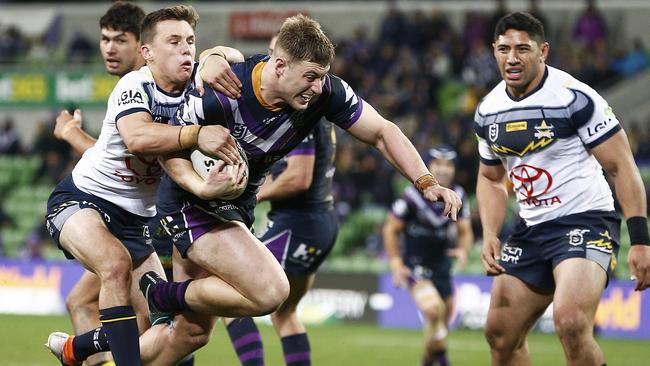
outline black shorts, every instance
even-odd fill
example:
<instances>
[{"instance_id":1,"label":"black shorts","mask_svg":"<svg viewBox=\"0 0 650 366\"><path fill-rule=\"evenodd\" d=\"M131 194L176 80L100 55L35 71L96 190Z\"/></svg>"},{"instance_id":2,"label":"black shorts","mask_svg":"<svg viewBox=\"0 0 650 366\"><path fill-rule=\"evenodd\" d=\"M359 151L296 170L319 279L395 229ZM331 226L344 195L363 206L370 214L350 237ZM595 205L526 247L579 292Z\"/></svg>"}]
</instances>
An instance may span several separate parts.
<instances>
[{"instance_id":1,"label":"black shorts","mask_svg":"<svg viewBox=\"0 0 650 366\"><path fill-rule=\"evenodd\" d=\"M417 280L427 280L431 281L443 300L453 295L453 289L451 273L452 261L446 256L434 261L422 261L417 258L403 258L404 263L411 271L411 276L408 283L412 284Z\"/></svg>"},{"instance_id":2,"label":"black shorts","mask_svg":"<svg viewBox=\"0 0 650 366\"><path fill-rule=\"evenodd\" d=\"M98 212L103 219L108 229L128 250L133 261L136 262L147 257L154 252L146 225L148 218L131 213L110 202L79 190L75 185L70 175L58 184L50 196L47 203L46 225L49 233L68 259L74 258L71 254L61 247L59 240L61 230L68 218L81 209L89 208ZM89 241L94 240L89 237Z\"/></svg>"},{"instance_id":3,"label":"black shorts","mask_svg":"<svg viewBox=\"0 0 650 366\"><path fill-rule=\"evenodd\" d=\"M269 221L266 230L260 239L274 255L286 272L293 274L306 274L315 272L331 251L335 243L338 231L338 221L335 213L331 209L315 211L307 210L292 210L284 209L271 211L268 216Z\"/></svg>"},{"instance_id":4,"label":"black shorts","mask_svg":"<svg viewBox=\"0 0 650 366\"><path fill-rule=\"evenodd\" d=\"M171 241L176 247L183 258L187 258L187 252L194 241L212 230L220 224L231 221L239 221L244 223L246 227L252 228L254 217L255 200L241 204L237 204L227 201L212 201L201 203L187 203L179 209L173 209L169 210L159 206L157 207L160 224L166 233L171 236Z\"/></svg>"},{"instance_id":5,"label":"black shorts","mask_svg":"<svg viewBox=\"0 0 650 366\"><path fill-rule=\"evenodd\" d=\"M606 272L608 280L616 265L616 258L619 248L620 217L614 212L588 211L581 213L569 215L528 227L523 222L519 224L507 242L502 246L500 264L505 268L507 273L516 277L530 285L544 291L552 291L556 288L553 276L553 269L562 261L569 258L585 258L597 263Z\"/></svg>"}]
</instances>

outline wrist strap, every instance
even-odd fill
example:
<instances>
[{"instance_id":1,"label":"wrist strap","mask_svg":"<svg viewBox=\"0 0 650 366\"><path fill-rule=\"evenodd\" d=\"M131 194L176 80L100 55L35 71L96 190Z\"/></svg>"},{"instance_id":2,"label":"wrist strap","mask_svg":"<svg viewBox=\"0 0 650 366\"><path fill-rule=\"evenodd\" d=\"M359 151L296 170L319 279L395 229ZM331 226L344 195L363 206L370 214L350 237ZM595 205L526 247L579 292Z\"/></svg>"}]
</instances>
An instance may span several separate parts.
<instances>
[{"instance_id":1,"label":"wrist strap","mask_svg":"<svg viewBox=\"0 0 650 366\"><path fill-rule=\"evenodd\" d=\"M650 238L647 225L647 218L640 216L635 216L627 219L627 225L629 233L631 245L650 245Z\"/></svg>"},{"instance_id":2,"label":"wrist strap","mask_svg":"<svg viewBox=\"0 0 650 366\"><path fill-rule=\"evenodd\" d=\"M430 187L437 185L439 185L439 183L435 177L430 173L429 173L420 177L416 180L414 184L417 190L424 194L424 190Z\"/></svg>"},{"instance_id":3,"label":"wrist strap","mask_svg":"<svg viewBox=\"0 0 650 366\"><path fill-rule=\"evenodd\" d=\"M185 149L194 147L198 145L198 138L200 130L203 127L199 125L185 125L181 127L178 137L178 142L181 149Z\"/></svg>"}]
</instances>

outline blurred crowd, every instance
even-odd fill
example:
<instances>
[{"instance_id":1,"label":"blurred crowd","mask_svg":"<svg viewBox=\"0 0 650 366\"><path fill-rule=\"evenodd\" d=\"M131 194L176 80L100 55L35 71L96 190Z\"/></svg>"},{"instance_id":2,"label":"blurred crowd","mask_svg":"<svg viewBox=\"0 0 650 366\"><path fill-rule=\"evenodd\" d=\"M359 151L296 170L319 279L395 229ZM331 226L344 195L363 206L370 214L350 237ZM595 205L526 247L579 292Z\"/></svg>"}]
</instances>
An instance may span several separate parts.
<instances>
[{"instance_id":1,"label":"blurred crowd","mask_svg":"<svg viewBox=\"0 0 650 366\"><path fill-rule=\"evenodd\" d=\"M350 38L336 39L337 56L330 71L349 82L358 94L376 108L383 116L399 125L420 151L441 142L452 145L458 152L457 181L471 194L474 190L478 161L472 124L475 107L481 99L500 79L491 49L493 30L498 19L509 11L504 1L496 1L493 13L467 12L461 29L453 28L442 11L425 12L421 11L405 12L393 7L386 13L376 37L370 37L364 28L359 28ZM593 1L586 1L584 10L575 21L572 32L560 35L548 26L545 14L540 9L537 1L530 1L529 11L547 25L547 35L552 47L548 64L564 70L599 90L639 72L649 65L648 51L639 39L610 41L611 29ZM345 134L339 134L336 163L335 198L340 216L343 220L358 209L369 206L388 208L405 183L377 151L355 141ZM52 118L40 124L32 146L22 146L15 131L14 122L9 118L1 122L0 139L0 154L35 154L43 158L37 177L38 181L53 184L67 174L78 158L65 143L56 140L52 135L55 111ZM15 27L3 28L0 23L0 64L6 64L53 47L60 37L60 18L55 18L43 37L29 40ZM637 160L650 162L650 121L625 121ZM78 32L73 38L66 50L68 62L88 62L98 54L95 40Z\"/></svg>"}]
</instances>

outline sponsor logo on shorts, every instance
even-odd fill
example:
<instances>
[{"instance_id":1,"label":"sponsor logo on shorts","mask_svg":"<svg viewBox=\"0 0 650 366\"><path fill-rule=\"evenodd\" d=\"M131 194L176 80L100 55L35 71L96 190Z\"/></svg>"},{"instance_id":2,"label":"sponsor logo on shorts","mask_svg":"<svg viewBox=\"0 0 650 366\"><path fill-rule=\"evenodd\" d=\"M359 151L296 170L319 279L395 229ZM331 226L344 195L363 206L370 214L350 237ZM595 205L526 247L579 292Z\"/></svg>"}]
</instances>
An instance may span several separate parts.
<instances>
[{"instance_id":1,"label":"sponsor logo on shorts","mask_svg":"<svg viewBox=\"0 0 650 366\"><path fill-rule=\"evenodd\" d=\"M523 249L520 247L515 247L510 245L507 243L502 247L501 254L501 262L508 263L517 264L520 258L523 253Z\"/></svg>"},{"instance_id":2,"label":"sponsor logo on shorts","mask_svg":"<svg viewBox=\"0 0 650 366\"><path fill-rule=\"evenodd\" d=\"M322 252L322 250L316 247L307 245L308 244L301 243L298 247L292 254L290 260L291 262L298 263L306 267L313 263L319 256Z\"/></svg>"}]
</instances>

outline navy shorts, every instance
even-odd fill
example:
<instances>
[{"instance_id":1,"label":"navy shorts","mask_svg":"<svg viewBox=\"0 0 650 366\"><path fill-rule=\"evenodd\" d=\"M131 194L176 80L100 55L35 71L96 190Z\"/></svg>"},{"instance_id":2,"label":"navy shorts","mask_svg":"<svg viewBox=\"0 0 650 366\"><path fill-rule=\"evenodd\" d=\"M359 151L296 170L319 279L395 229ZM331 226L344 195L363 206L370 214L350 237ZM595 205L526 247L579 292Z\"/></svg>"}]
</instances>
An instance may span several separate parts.
<instances>
[{"instance_id":1,"label":"navy shorts","mask_svg":"<svg viewBox=\"0 0 650 366\"><path fill-rule=\"evenodd\" d=\"M409 280L410 284L412 284L417 280L427 280L431 281L442 299L445 299L453 295L453 288L451 274L451 270L452 262L447 256L436 261L422 261L417 258L403 258L404 263L411 271L411 276Z\"/></svg>"},{"instance_id":2,"label":"navy shorts","mask_svg":"<svg viewBox=\"0 0 650 366\"><path fill-rule=\"evenodd\" d=\"M187 258L187 252L194 241L212 230L220 224L232 221L239 221L244 223L246 227L252 228L254 217L255 200L252 200L245 203L235 204L234 202L217 200L200 203L189 203L185 205L179 210L175 210L168 212L163 207L157 206L159 221L164 230L171 238L172 242L176 247L183 258Z\"/></svg>"},{"instance_id":3,"label":"navy shorts","mask_svg":"<svg viewBox=\"0 0 650 366\"><path fill-rule=\"evenodd\" d=\"M89 208L98 212L103 219L108 229L128 250L133 261L136 262L149 256L154 250L149 237L146 223L150 218L133 214L110 202L79 190L75 185L70 175L58 184L50 196L47 203L46 225L49 233L68 259L74 258L71 254L61 247L59 240L61 230L68 218L81 209Z\"/></svg>"},{"instance_id":4,"label":"navy shorts","mask_svg":"<svg viewBox=\"0 0 650 366\"><path fill-rule=\"evenodd\" d=\"M608 280L616 265L616 258L619 248L620 219L615 212L593 211L589 211L581 213L569 215L528 227L523 222L518 225L514 232L502 248L500 263L505 269L507 273L516 277L528 284L543 291L552 291L556 288L553 276L553 269L562 261L569 258L585 258L597 263L607 274Z\"/></svg>"},{"instance_id":5,"label":"navy shorts","mask_svg":"<svg viewBox=\"0 0 650 366\"><path fill-rule=\"evenodd\" d=\"M307 274L316 272L319 267L331 251L335 243L338 231L338 221L333 209L316 211L306 210L284 210L272 210L267 217L269 221L266 230L260 239L274 255L287 273L294 274Z\"/></svg>"}]
</instances>

